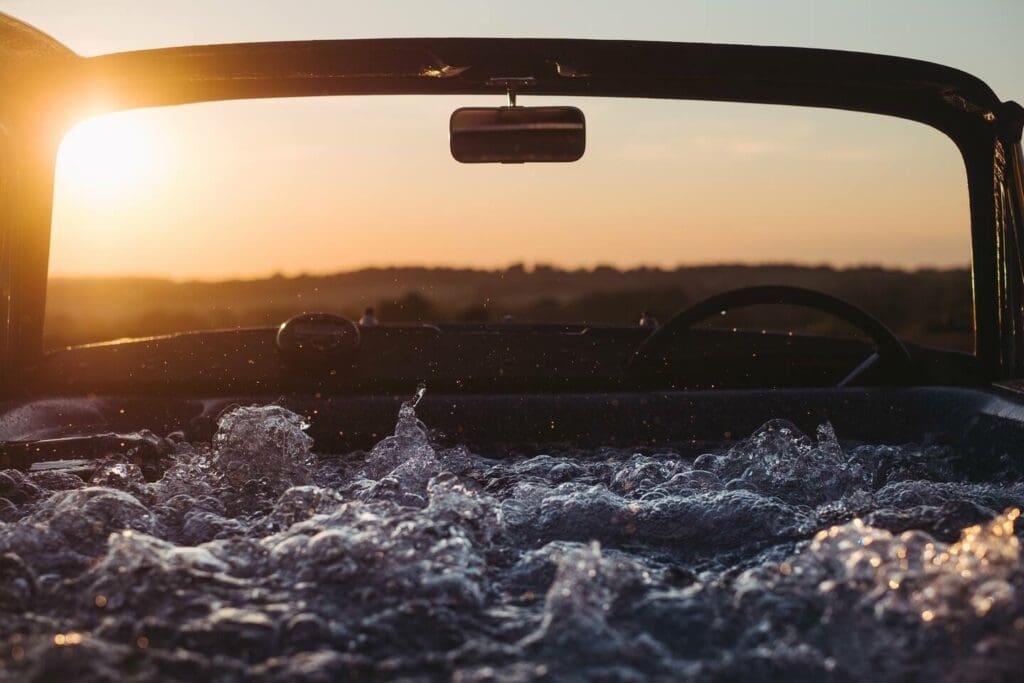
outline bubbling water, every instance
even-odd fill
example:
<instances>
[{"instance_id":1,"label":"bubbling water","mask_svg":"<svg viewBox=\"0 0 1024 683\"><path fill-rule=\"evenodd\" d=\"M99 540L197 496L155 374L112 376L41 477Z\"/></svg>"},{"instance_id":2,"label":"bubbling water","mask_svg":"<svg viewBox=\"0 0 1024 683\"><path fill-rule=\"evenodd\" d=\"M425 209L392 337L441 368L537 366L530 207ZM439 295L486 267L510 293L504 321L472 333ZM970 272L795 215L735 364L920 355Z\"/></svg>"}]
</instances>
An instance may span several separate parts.
<instances>
[{"instance_id":1,"label":"bubbling water","mask_svg":"<svg viewBox=\"0 0 1024 683\"><path fill-rule=\"evenodd\" d=\"M1024 493L1020 475L976 483L957 468L957 453L938 446L842 446L828 424L810 438L785 421L769 422L751 437L694 458L666 448L573 450L530 457L490 457L432 443L410 400L399 412L395 431L369 451L340 458L316 456L303 419L279 406L239 407L223 415L211 444L177 443L164 477L148 484L130 463L107 462L87 481L68 473L0 471L0 672L4 680L107 679L223 680L450 679L458 681L752 679L844 680L877 679L995 680L1016 678L1024 662L1024 585L1017 520Z\"/></svg>"}]
</instances>

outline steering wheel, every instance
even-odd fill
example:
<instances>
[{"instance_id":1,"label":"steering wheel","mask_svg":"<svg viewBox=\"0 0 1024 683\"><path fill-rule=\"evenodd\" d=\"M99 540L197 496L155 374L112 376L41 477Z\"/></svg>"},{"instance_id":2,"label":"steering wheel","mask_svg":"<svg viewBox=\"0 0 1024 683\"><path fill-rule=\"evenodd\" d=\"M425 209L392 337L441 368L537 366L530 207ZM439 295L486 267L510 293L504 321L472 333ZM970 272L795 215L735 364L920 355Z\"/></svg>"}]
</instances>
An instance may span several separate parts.
<instances>
[{"instance_id":1,"label":"steering wheel","mask_svg":"<svg viewBox=\"0 0 1024 683\"><path fill-rule=\"evenodd\" d=\"M714 295L677 313L664 325L655 330L636 348L626 364L627 373L653 370L659 353L680 333L690 329L695 324L726 310L769 304L782 304L814 309L827 313L847 322L866 334L874 342L875 351L841 380L836 386L847 387L870 368L880 362L887 364L898 377L910 377L914 367L911 355L895 333L879 320L859 307L836 297L814 290L800 287L771 285L741 288Z\"/></svg>"}]
</instances>

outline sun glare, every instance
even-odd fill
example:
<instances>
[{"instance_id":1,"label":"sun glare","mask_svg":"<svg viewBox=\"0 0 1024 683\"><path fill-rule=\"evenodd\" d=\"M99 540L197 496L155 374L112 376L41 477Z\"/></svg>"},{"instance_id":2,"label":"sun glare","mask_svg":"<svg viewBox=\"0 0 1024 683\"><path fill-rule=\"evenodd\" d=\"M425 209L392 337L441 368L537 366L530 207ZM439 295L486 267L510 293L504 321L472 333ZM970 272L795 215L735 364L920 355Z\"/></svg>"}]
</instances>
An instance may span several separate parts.
<instances>
[{"instance_id":1,"label":"sun glare","mask_svg":"<svg viewBox=\"0 0 1024 683\"><path fill-rule=\"evenodd\" d=\"M91 118L74 127L65 137L59 150L57 167L58 183L70 196L95 201L126 200L137 194L153 183L166 162L157 132L140 112L126 112Z\"/></svg>"}]
</instances>

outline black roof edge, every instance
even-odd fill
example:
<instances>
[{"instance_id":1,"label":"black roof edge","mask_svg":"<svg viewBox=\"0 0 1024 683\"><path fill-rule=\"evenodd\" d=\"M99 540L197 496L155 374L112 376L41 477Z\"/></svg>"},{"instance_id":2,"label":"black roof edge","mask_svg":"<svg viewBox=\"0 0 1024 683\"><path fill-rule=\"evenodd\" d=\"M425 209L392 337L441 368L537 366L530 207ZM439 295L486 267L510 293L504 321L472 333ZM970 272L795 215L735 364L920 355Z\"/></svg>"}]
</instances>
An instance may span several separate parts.
<instances>
[{"instance_id":1,"label":"black roof edge","mask_svg":"<svg viewBox=\"0 0 1024 683\"><path fill-rule=\"evenodd\" d=\"M983 119L990 127L999 118L1018 118L983 81L958 69L909 58L813 48L643 41L541 38L387 38L240 43L170 47L82 57L44 33L7 15L0 16L0 65L0 114L16 108L24 112L63 108L69 125L84 116L123 109L229 99L347 94L505 94L496 81L502 76L531 77L534 83L522 87L521 94L581 96L652 97L787 104L887 114L927 123L957 139Z\"/></svg>"}]
</instances>

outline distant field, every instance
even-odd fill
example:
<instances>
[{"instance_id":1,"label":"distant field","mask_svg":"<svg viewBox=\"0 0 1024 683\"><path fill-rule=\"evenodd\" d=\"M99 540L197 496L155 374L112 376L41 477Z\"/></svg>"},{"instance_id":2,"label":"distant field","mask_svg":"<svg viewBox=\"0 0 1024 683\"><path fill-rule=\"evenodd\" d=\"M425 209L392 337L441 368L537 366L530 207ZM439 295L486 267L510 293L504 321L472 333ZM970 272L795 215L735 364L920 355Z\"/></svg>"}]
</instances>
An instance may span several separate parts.
<instances>
[{"instance_id":1,"label":"distant field","mask_svg":"<svg viewBox=\"0 0 1024 683\"><path fill-rule=\"evenodd\" d=\"M643 268L623 271L608 267L585 270L565 270L542 266L527 270L517 265L500 271L435 268L377 268L321 276L269 277L264 279L209 282L127 278L54 278L49 285L45 339L49 347L191 330L277 325L298 312L323 311L357 318L365 307L374 306L383 322L430 320L488 321L511 315L518 320L632 323L647 309L663 320L680 308L719 291L754 284L790 284L814 288L840 296L867 309L908 339L939 346L970 348L971 328L970 277L967 269L904 271L869 267L845 269L783 265L715 265L664 270ZM821 314L770 307L722 317L721 325L828 332L839 331L834 321Z\"/></svg>"}]
</instances>

